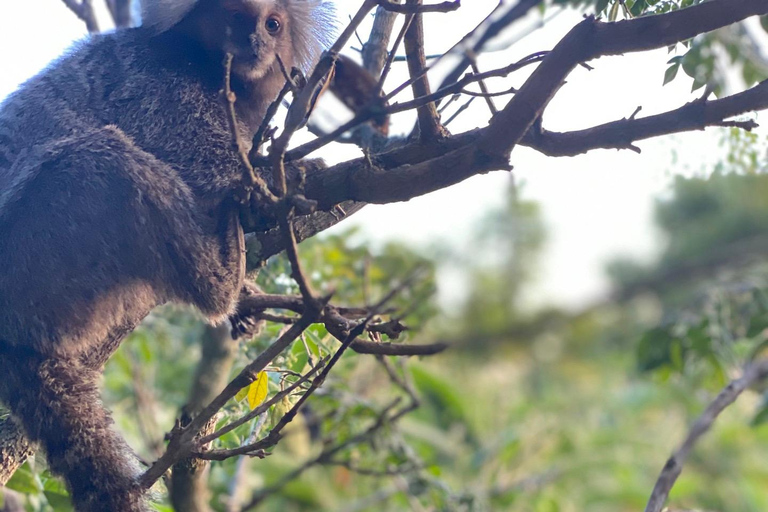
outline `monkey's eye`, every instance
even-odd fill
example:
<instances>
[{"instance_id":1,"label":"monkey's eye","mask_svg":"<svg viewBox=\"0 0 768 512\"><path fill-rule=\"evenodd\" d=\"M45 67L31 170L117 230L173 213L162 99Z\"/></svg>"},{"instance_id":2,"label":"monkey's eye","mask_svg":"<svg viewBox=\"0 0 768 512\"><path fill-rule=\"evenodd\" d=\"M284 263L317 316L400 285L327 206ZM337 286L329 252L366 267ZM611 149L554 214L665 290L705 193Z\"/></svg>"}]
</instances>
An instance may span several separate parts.
<instances>
[{"instance_id":1,"label":"monkey's eye","mask_svg":"<svg viewBox=\"0 0 768 512\"><path fill-rule=\"evenodd\" d=\"M265 23L265 27L268 32L272 34L275 34L279 32L282 26L280 19L274 16L270 16Z\"/></svg>"}]
</instances>

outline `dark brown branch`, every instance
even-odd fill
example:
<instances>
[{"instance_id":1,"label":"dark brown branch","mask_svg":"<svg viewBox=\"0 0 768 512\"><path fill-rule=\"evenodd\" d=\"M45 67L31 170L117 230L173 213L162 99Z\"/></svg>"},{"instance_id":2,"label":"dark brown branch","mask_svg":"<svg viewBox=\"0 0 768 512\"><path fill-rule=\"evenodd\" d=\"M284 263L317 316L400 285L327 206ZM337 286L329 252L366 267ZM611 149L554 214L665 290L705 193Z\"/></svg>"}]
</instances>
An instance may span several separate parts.
<instances>
[{"instance_id":1,"label":"dark brown branch","mask_svg":"<svg viewBox=\"0 0 768 512\"><path fill-rule=\"evenodd\" d=\"M768 0L711 0L694 6L660 15L642 17L611 23L597 23L589 52L591 56L587 60L601 56L618 55L631 52L645 51L669 46L674 44L743 20L749 17L768 13Z\"/></svg>"},{"instance_id":2,"label":"dark brown branch","mask_svg":"<svg viewBox=\"0 0 768 512\"><path fill-rule=\"evenodd\" d=\"M447 349L449 345L442 343L423 345L416 345L389 343L380 343L354 339L350 347L354 351L361 354L366 354L407 357L412 356L427 356L439 353ZM303 314L305 307L301 297L293 296L262 294L257 294L243 298L238 306L238 314L260 318L267 318L261 313L267 309L281 309ZM343 340L355 325L354 318L362 318L371 313L369 308L351 310L351 309L326 305L324 310L319 319L334 336ZM387 334L390 338L394 339L406 329L397 322L390 321L386 323L370 323L367 327L367 332ZM291 323L296 322L299 318L292 318Z\"/></svg>"},{"instance_id":3,"label":"dark brown branch","mask_svg":"<svg viewBox=\"0 0 768 512\"><path fill-rule=\"evenodd\" d=\"M382 8L388 11L403 14L435 13L433 12L445 13L455 11L461 7L461 0L448 0L437 4L423 5L407 2L405 6L389 0L376 0L377 4Z\"/></svg>"},{"instance_id":4,"label":"dark brown branch","mask_svg":"<svg viewBox=\"0 0 768 512\"><path fill-rule=\"evenodd\" d=\"M444 343L437 343L426 345L411 345L388 343L380 343L356 339L350 347L355 353L363 354L402 357L421 356L429 356L439 354L447 349L448 345Z\"/></svg>"},{"instance_id":5,"label":"dark brown branch","mask_svg":"<svg viewBox=\"0 0 768 512\"><path fill-rule=\"evenodd\" d=\"M0 418L0 487L4 486L15 472L34 451L33 447L26 438L20 426L10 417Z\"/></svg>"},{"instance_id":6,"label":"dark brown branch","mask_svg":"<svg viewBox=\"0 0 768 512\"><path fill-rule=\"evenodd\" d=\"M67 7L82 21L86 24L88 32L92 34L100 32L100 28L93 9L92 0L80 0L79 2L76 0L62 0Z\"/></svg>"},{"instance_id":7,"label":"dark brown branch","mask_svg":"<svg viewBox=\"0 0 768 512\"><path fill-rule=\"evenodd\" d=\"M481 96L485 99L490 111L491 115L495 115L498 111L493 101L492 96L495 95L491 93L484 79L477 80L481 90L480 96ZM476 60L473 55L471 64L472 70L475 75L480 75L480 71L477 64ZM461 90L465 95L469 92Z\"/></svg>"},{"instance_id":8,"label":"dark brown branch","mask_svg":"<svg viewBox=\"0 0 768 512\"><path fill-rule=\"evenodd\" d=\"M572 69L586 60L599 56L601 52L630 51L646 49L650 43L644 38L637 39L627 38L623 31L634 34L638 26L658 33L659 27L672 32L661 38L664 42L684 40L697 31L707 31L767 10L766 0L713 0L681 11L618 23L605 23L589 18L575 27L546 58L515 96L480 134L482 139L473 147L454 155L443 154L430 164L421 158L418 166L398 169L359 169L364 161L350 162L333 168L315 179L318 188L307 194L308 198L317 200L327 208L341 200L355 199L381 203L404 200L456 183L474 174L494 170L489 160L501 163L540 115ZM688 13L694 21L689 24L679 13ZM703 13L716 19L701 20ZM314 188L308 182L308 190ZM705 6L706 11L697 11ZM495 168L506 168L505 164ZM442 181L430 183L433 179Z\"/></svg>"},{"instance_id":9,"label":"dark brown branch","mask_svg":"<svg viewBox=\"0 0 768 512\"><path fill-rule=\"evenodd\" d=\"M501 169L509 169L508 157L501 155L494 157L480 153L471 148L462 148L427 160L394 168L371 167L364 158L337 165L315 176L308 177L306 187L306 198L318 201L318 206L322 209L327 209L342 201L351 200L382 204L407 200L460 182L474 175ZM426 156L430 153L420 146L424 151L419 154Z\"/></svg>"},{"instance_id":10,"label":"dark brown branch","mask_svg":"<svg viewBox=\"0 0 768 512\"><path fill-rule=\"evenodd\" d=\"M368 72L377 77L381 75L388 57L388 48L395 21L397 17L396 14L379 7L376 12L374 21L368 41L363 46L362 51L363 65Z\"/></svg>"},{"instance_id":11,"label":"dark brown branch","mask_svg":"<svg viewBox=\"0 0 768 512\"><path fill-rule=\"evenodd\" d=\"M471 97L460 106L443 124L447 127L469 108L476 98L475 96Z\"/></svg>"},{"instance_id":12,"label":"dark brown branch","mask_svg":"<svg viewBox=\"0 0 768 512\"><path fill-rule=\"evenodd\" d=\"M505 67L477 74L468 74L459 81L445 87L437 92L417 97L413 100L394 104L385 108L382 113L378 103L361 110L349 121L329 133L324 134L288 152L285 157L285 161L295 161L306 157L310 154L333 142L337 142L342 135L352 129L362 125L378 115L384 114L393 114L421 108L429 108L437 100L458 93L464 93L464 86L494 77L505 77L511 73L533 63L539 62L546 56L547 52L537 52ZM406 83L414 84L425 76L422 72L419 78L412 78ZM409 27L410 20L406 20L405 28ZM508 90L500 94L508 94Z\"/></svg>"},{"instance_id":13,"label":"dark brown branch","mask_svg":"<svg viewBox=\"0 0 768 512\"><path fill-rule=\"evenodd\" d=\"M333 226L362 209L366 204L346 201L335 206L328 211L318 211L308 216L296 218L294 222L294 232L298 242L305 240ZM285 250L284 239L278 227L267 232L250 235L247 240L248 251L247 256L249 270L257 270L268 258Z\"/></svg>"},{"instance_id":14,"label":"dark brown branch","mask_svg":"<svg viewBox=\"0 0 768 512\"><path fill-rule=\"evenodd\" d=\"M401 149L373 159L373 167L366 158L343 163L308 177L305 191L307 198L317 201L320 209L327 210L342 201L352 200L379 203L402 201L457 183L473 175L509 167L505 154L509 149L505 135L521 121L513 121L508 131L499 121L488 127L431 145L412 144ZM553 156L572 155L598 148L630 148L632 141L659 135L693 130L722 125L730 117L746 112L768 108L768 83L764 82L747 91L717 100L692 102L674 111L645 118L627 119L585 130L570 133L534 132L526 134L521 143ZM520 106L533 118L539 110L527 104ZM741 128L751 128L753 123L741 123Z\"/></svg>"},{"instance_id":15,"label":"dark brown branch","mask_svg":"<svg viewBox=\"0 0 768 512\"><path fill-rule=\"evenodd\" d=\"M404 39L406 34L410 28L411 24L413 20L413 16L407 16L400 31L397 36L394 44L387 58L379 80L378 89L380 93L383 91L386 80L392 67L392 65L397 56L397 52Z\"/></svg>"},{"instance_id":16,"label":"dark brown branch","mask_svg":"<svg viewBox=\"0 0 768 512\"><path fill-rule=\"evenodd\" d=\"M422 14L414 14L406 33L404 42L410 76L413 81L412 86L414 98L427 96L431 93L428 78L425 73L427 67L424 46L424 32ZM448 134L442 126L434 103L428 103L417 108L419 133L422 142L433 141L444 137ZM421 0L406 0L406 7L421 7Z\"/></svg>"},{"instance_id":17,"label":"dark brown branch","mask_svg":"<svg viewBox=\"0 0 768 512\"><path fill-rule=\"evenodd\" d=\"M571 156L597 149L635 149L633 142L662 135L703 129L707 127L730 125L728 118L752 111L768 109L768 81L764 81L749 90L716 100L696 100L672 111L642 118L634 118L624 119L582 130L562 133L530 130L520 143L550 156ZM739 128L750 130L758 125L753 120L741 122L735 122Z\"/></svg>"}]
</instances>

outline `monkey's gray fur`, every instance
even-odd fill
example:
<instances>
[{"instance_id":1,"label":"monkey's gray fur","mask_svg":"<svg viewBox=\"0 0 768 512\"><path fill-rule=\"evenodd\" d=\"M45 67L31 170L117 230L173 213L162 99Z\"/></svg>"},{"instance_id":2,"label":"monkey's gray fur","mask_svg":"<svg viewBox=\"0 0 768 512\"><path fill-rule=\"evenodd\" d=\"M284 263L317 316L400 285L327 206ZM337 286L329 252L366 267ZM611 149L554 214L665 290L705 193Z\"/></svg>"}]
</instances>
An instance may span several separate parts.
<instances>
[{"instance_id":1,"label":"monkey's gray fur","mask_svg":"<svg viewBox=\"0 0 768 512\"><path fill-rule=\"evenodd\" d=\"M121 341L155 306L172 300L192 304L214 322L233 312L244 278L243 232L232 193L241 175L221 97L224 52L234 53L232 85L238 97L236 108L244 139L249 141L284 82L275 54L287 65L309 69L331 39L332 7L319 0L145 0L143 27L91 37L24 85L0 106L0 399L22 423L29 438L43 447L52 470L65 478L77 511L144 511L144 493L135 485L138 467L122 439L112 431L109 414L101 407L96 382L102 363Z\"/></svg>"}]
</instances>

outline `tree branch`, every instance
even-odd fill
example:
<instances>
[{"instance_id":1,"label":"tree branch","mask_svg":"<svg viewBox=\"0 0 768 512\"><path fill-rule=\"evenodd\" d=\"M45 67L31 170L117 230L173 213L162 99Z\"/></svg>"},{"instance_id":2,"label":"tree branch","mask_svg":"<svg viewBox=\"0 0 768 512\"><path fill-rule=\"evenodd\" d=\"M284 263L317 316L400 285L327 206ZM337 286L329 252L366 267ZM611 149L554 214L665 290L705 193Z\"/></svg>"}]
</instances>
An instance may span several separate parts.
<instances>
[{"instance_id":1,"label":"tree branch","mask_svg":"<svg viewBox=\"0 0 768 512\"><path fill-rule=\"evenodd\" d=\"M746 368L742 377L729 383L710 404L692 426L682 445L676 450L666 463L659 476L644 512L661 512L672 487L682 471L685 461L697 442L710 428L720 414L737 399L739 395L751 385L765 378L768 374L768 360L763 360Z\"/></svg>"},{"instance_id":2,"label":"tree branch","mask_svg":"<svg viewBox=\"0 0 768 512\"><path fill-rule=\"evenodd\" d=\"M522 145L528 146L549 156L571 156L597 149L631 149L639 151L632 143L639 140L669 134L703 129L707 127L724 125L728 118L752 111L768 109L768 81L764 81L749 90L716 100L696 100L672 111L639 119L635 118L624 119L581 130L562 133L557 132L529 130L521 141ZM750 130L758 126L753 120L737 123L740 128Z\"/></svg>"},{"instance_id":3,"label":"tree branch","mask_svg":"<svg viewBox=\"0 0 768 512\"><path fill-rule=\"evenodd\" d=\"M438 4L424 5L408 2L404 6L391 0L376 0L379 7L390 12L405 14L431 13L438 12L443 13L455 11L461 7L461 0L448 0Z\"/></svg>"},{"instance_id":4,"label":"tree branch","mask_svg":"<svg viewBox=\"0 0 768 512\"><path fill-rule=\"evenodd\" d=\"M92 0L80 0L79 2L76 0L62 0L65 5L81 20L85 23L88 32L92 34L100 32L100 28L93 9Z\"/></svg>"},{"instance_id":5,"label":"tree branch","mask_svg":"<svg viewBox=\"0 0 768 512\"><path fill-rule=\"evenodd\" d=\"M427 67L424 46L424 32L422 14L414 14L406 33L404 42L410 76L413 81L412 86L414 97L422 97L427 96L431 93L428 78L425 73ZM418 120L418 126L421 140L425 142L437 140L448 135L440 123L439 117L435 104L431 102L417 108ZM406 0L406 7L415 8L420 7L421 0Z\"/></svg>"},{"instance_id":6,"label":"tree branch","mask_svg":"<svg viewBox=\"0 0 768 512\"><path fill-rule=\"evenodd\" d=\"M5 485L17 469L28 457L34 453L34 449L25 436L20 426L10 417L0 418L0 487L6 486Z\"/></svg>"},{"instance_id":7,"label":"tree branch","mask_svg":"<svg viewBox=\"0 0 768 512\"><path fill-rule=\"evenodd\" d=\"M132 0L106 0L106 3L111 16L117 28L131 27L132 23L131 8Z\"/></svg>"}]
</instances>

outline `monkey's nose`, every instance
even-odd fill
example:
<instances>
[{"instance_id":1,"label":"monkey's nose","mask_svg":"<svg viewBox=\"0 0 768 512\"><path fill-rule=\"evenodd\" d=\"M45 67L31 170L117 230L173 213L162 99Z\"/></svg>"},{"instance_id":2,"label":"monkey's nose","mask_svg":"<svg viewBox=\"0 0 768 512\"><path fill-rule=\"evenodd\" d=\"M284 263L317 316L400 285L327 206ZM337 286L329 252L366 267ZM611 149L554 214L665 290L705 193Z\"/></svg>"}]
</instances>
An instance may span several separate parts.
<instances>
[{"instance_id":1,"label":"monkey's nose","mask_svg":"<svg viewBox=\"0 0 768 512\"><path fill-rule=\"evenodd\" d=\"M257 34L252 34L250 37L250 47L254 57L258 57L261 55L264 45L263 41L259 38Z\"/></svg>"}]
</instances>

